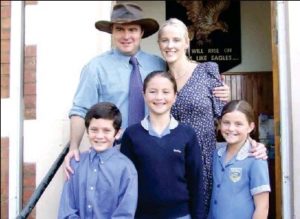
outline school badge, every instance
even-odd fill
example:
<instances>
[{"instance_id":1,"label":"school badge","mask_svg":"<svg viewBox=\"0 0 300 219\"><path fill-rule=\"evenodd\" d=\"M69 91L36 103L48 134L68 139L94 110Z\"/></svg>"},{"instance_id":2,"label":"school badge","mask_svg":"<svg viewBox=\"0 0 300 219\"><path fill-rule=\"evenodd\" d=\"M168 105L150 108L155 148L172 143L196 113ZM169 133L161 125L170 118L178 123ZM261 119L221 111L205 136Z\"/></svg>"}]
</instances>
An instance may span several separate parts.
<instances>
[{"instance_id":1,"label":"school badge","mask_svg":"<svg viewBox=\"0 0 300 219\"><path fill-rule=\"evenodd\" d=\"M242 175L242 168L230 168L230 171L229 176L232 182L234 182L234 183L239 181L241 179Z\"/></svg>"}]
</instances>

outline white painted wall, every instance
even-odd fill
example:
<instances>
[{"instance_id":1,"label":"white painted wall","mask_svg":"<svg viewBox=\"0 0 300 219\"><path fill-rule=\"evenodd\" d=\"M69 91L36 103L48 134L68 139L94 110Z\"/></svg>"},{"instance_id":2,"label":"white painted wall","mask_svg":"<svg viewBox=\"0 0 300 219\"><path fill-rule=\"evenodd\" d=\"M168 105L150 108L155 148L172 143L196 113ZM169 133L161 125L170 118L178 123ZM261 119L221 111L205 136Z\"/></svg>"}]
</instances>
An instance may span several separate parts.
<instances>
[{"instance_id":1,"label":"white painted wall","mask_svg":"<svg viewBox=\"0 0 300 219\"><path fill-rule=\"evenodd\" d=\"M140 5L144 12L144 16L149 18L153 18L156 19L159 24L162 24L165 20L165 1L129 1ZM149 37L142 40L141 47L144 50L151 53L161 56L157 41L158 36L157 32Z\"/></svg>"},{"instance_id":2,"label":"white painted wall","mask_svg":"<svg viewBox=\"0 0 300 219\"><path fill-rule=\"evenodd\" d=\"M111 1L73 1L69 2L61 1L39 1L37 5L26 6L26 45L37 44L37 101L36 120L25 121L24 128L24 162L33 162L37 164L37 173L36 183L38 185L49 169L69 139L69 125L68 112L71 106L73 97L79 80L81 69L91 58L111 48L110 35L99 31L94 26L95 21L102 19L106 20L110 19L110 15ZM62 171L60 169L44 193L37 205L37 218L50 219L57 217L57 212L61 190L64 180Z\"/></svg>"},{"instance_id":3,"label":"white painted wall","mask_svg":"<svg viewBox=\"0 0 300 219\"><path fill-rule=\"evenodd\" d=\"M270 1L241 1L241 25L242 59L242 63L229 71L232 72L244 72L267 71L272 71L272 65L271 42L271 28Z\"/></svg>"}]
</instances>

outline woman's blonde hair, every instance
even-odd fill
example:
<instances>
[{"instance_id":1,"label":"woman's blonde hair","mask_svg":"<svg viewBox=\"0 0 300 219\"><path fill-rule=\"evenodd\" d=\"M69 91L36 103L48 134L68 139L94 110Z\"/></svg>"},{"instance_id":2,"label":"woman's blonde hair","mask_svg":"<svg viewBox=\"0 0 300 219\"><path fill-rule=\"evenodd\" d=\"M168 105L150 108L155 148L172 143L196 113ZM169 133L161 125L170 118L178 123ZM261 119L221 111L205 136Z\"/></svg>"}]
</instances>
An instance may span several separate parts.
<instances>
[{"instance_id":1,"label":"woman's blonde hair","mask_svg":"<svg viewBox=\"0 0 300 219\"><path fill-rule=\"evenodd\" d=\"M161 25L159 30L158 33L158 42L161 37L161 35L165 27L170 26L175 26L181 30L183 34L184 39L185 39L187 44L189 45L187 49L187 56L190 56L190 40L188 32L188 29L186 25L180 20L176 18L170 18Z\"/></svg>"}]
</instances>

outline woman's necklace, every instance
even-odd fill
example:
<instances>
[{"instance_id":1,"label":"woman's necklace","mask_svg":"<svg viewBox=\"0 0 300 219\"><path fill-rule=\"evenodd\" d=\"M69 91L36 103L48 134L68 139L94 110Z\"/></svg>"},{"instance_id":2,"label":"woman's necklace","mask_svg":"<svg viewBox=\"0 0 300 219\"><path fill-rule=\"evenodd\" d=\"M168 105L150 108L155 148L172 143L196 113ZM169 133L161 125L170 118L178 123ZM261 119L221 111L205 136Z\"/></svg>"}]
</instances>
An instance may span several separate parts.
<instances>
[{"instance_id":1,"label":"woman's necklace","mask_svg":"<svg viewBox=\"0 0 300 219\"><path fill-rule=\"evenodd\" d=\"M190 63L196 63L192 60L188 60L188 62L186 66L187 66L187 68L183 74L178 74L178 76L175 76L175 73L172 74L173 73L169 70L169 73L173 75L173 77L174 77L176 81L182 78L188 74L189 76L190 71L190 67L191 67Z\"/></svg>"},{"instance_id":2,"label":"woman's necklace","mask_svg":"<svg viewBox=\"0 0 300 219\"><path fill-rule=\"evenodd\" d=\"M182 74L177 75L179 76L175 76L175 73L174 76L175 80L177 80L184 77L188 72L189 71L186 71Z\"/></svg>"}]
</instances>

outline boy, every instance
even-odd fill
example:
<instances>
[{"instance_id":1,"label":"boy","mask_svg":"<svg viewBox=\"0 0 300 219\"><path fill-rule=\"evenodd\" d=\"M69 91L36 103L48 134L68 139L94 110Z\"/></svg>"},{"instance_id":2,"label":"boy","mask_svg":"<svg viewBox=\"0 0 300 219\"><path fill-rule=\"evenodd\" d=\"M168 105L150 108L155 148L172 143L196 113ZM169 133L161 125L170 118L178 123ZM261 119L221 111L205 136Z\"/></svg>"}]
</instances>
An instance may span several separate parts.
<instances>
[{"instance_id":1,"label":"boy","mask_svg":"<svg viewBox=\"0 0 300 219\"><path fill-rule=\"evenodd\" d=\"M114 141L120 137L120 129L122 121L120 111L114 104L106 102L101 102L91 107L87 113L85 119L85 125L91 146L90 150L80 154L80 162L71 161L72 168L74 168L75 172L68 181L66 181L62 192L58 216L59 219L66 218L97 218L101 219L124 218L134 218L137 202L137 173L135 168L131 161L124 155L119 152L113 145Z\"/></svg>"}]
</instances>

